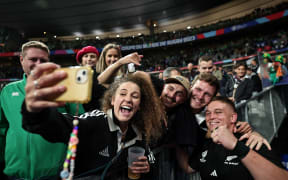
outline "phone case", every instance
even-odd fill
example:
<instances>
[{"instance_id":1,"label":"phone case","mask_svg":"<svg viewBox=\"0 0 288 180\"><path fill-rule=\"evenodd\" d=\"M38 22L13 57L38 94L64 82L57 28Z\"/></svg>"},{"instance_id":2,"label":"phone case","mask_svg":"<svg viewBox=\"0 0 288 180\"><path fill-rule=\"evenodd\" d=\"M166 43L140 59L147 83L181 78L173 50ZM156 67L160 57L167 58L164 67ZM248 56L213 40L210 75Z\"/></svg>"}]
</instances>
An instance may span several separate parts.
<instances>
[{"instance_id":1,"label":"phone case","mask_svg":"<svg viewBox=\"0 0 288 180\"><path fill-rule=\"evenodd\" d=\"M58 83L67 87L67 90L62 94L53 100L58 101L69 102L82 103L86 103L90 101L91 99L93 75L93 70L88 66L74 66L72 67L62 68L55 70L57 71L62 70L66 72L67 72L67 78L62 81Z\"/></svg>"}]
</instances>

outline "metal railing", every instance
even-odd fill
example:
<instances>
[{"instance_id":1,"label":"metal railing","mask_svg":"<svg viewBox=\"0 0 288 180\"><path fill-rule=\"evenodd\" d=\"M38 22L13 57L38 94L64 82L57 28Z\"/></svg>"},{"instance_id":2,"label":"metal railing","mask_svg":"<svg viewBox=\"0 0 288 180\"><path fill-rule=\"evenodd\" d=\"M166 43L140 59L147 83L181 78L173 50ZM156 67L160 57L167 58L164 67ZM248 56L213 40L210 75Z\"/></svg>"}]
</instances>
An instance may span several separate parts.
<instances>
[{"instance_id":1,"label":"metal railing","mask_svg":"<svg viewBox=\"0 0 288 180\"><path fill-rule=\"evenodd\" d=\"M279 90L274 89L274 86L269 86L271 87L265 88L262 92L253 95L250 99L244 102L240 103L236 105L238 113L238 119L241 121L245 121L249 123L253 128L253 129L261 134L270 142L273 140L274 136L277 136L277 132L286 114L286 110L285 99L288 97L280 97Z\"/></svg>"}]
</instances>

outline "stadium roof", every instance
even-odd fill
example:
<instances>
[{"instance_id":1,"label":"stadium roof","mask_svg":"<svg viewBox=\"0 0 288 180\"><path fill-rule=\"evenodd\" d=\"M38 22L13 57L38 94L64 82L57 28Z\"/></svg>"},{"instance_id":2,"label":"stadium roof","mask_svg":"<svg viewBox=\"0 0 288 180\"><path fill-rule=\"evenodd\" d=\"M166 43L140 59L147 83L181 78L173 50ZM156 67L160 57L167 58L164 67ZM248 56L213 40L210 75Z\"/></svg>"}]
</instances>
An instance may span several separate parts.
<instances>
[{"instance_id":1,"label":"stadium roof","mask_svg":"<svg viewBox=\"0 0 288 180\"><path fill-rule=\"evenodd\" d=\"M203 0L199 1L187 0L76 0L1 0L0 5L0 27L7 27L14 28L25 34L28 37L40 37L45 32L59 36L69 36L73 35L78 36L82 34L95 34L107 31L116 32L125 29L130 29L141 26L145 26L150 19L157 24L163 22L177 19L192 15L230 1L232 0Z\"/></svg>"}]
</instances>

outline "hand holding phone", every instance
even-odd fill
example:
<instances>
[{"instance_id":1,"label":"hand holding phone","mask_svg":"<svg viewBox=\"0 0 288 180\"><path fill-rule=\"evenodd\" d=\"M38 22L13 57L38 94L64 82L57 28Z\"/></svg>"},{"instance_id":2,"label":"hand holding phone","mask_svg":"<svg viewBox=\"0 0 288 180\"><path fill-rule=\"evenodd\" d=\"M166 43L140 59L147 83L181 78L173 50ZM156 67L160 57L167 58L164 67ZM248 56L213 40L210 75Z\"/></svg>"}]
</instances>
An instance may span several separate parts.
<instances>
[{"instance_id":1,"label":"hand holding phone","mask_svg":"<svg viewBox=\"0 0 288 180\"><path fill-rule=\"evenodd\" d=\"M63 80L58 83L58 85L62 85L66 87L67 89L64 93L57 97L52 100L56 101L65 102L85 103L89 102L91 98L92 88L93 74L93 70L88 66L71 66L73 67L61 68L54 70L57 71L64 71L67 73L67 77Z\"/></svg>"}]
</instances>

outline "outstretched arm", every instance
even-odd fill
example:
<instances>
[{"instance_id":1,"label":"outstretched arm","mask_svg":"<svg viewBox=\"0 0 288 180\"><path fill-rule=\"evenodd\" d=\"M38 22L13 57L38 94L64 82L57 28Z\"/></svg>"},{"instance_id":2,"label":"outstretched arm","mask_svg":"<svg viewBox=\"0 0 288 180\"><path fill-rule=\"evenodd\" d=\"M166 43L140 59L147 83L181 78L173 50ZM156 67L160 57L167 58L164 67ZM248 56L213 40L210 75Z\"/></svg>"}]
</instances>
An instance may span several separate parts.
<instances>
[{"instance_id":1,"label":"outstretched arm","mask_svg":"<svg viewBox=\"0 0 288 180\"><path fill-rule=\"evenodd\" d=\"M21 113L22 113L23 120L22 124L23 128L30 132L42 134L41 135L49 141L56 142L67 142L69 138L69 135L72 129L72 123L59 113L57 111L54 107L62 106L66 103L62 102L56 102L52 100L49 100L49 97L57 96L66 91L66 87L61 85L57 85L58 82L67 77L67 73L63 71L52 71L58 68L59 66L53 63L44 63L36 66L31 73L27 78L25 89L26 94ZM44 73L50 71L53 73Z\"/></svg>"},{"instance_id":2,"label":"outstretched arm","mask_svg":"<svg viewBox=\"0 0 288 180\"><path fill-rule=\"evenodd\" d=\"M126 64L133 63L138 66L140 65L141 58L143 57L142 55L138 55L138 53L132 53L120 59L113 64L106 68L104 72L103 72L98 76L98 80L99 84L101 84L106 87L108 87L108 86L107 82L115 75L122 66Z\"/></svg>"},{"instance_id":3,"label":"outstretched arm","mask_svg":"<svg viewBox=\"0 0 288 180\"><path fill-rule=\"evenodd\" d=\"M253 150L250 150L249 152L241 161L247 168L254 178L254 179L265 180L277 179L278 180L287 180L288 178L288 172L283 169L280 168L269 161L259 154Z\"/></svg>"}]
</instances>

